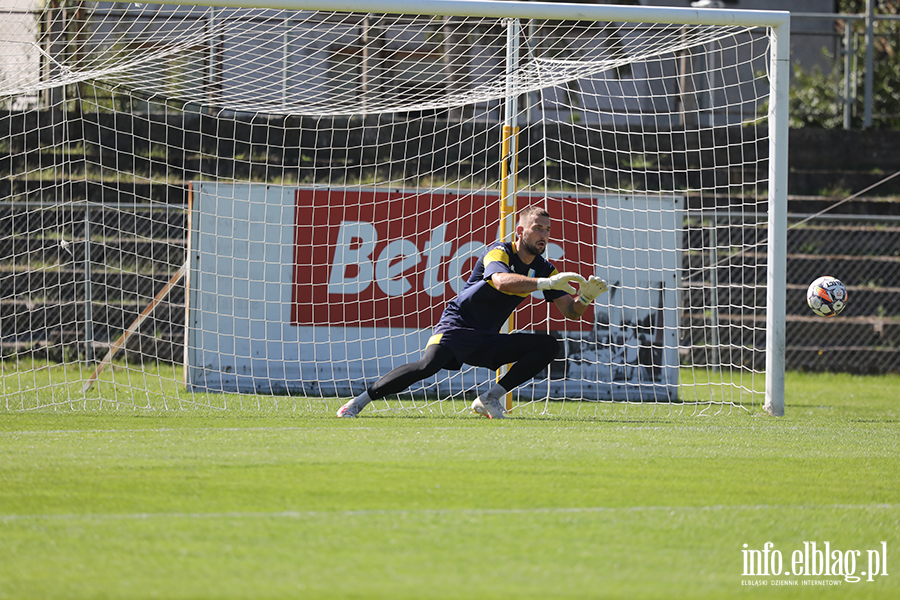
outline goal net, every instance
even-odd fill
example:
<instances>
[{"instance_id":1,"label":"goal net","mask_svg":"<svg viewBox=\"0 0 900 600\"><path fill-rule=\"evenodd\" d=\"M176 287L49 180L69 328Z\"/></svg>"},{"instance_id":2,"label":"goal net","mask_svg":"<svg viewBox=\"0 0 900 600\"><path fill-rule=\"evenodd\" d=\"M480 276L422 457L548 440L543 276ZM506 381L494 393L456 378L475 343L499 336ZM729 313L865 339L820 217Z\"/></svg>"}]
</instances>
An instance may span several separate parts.
<instances>
[{"instance_id":1,"label":"goal net","mask_svg":"<svg viewBox=\"0 0 900 600\"><path fill-rule=\"evenodd\" d=\"M786 145L786 19L781 13L501 2L422 1L419 14L406 14L389 2L358 2L355 13L280 7L277 1L255 7L12 0L0 13L4 62L0 76L0 312L4 409L23 410L57 406L128 406L147 408L276 406L336 408L393 368L418 359L445 304L459 292L486 244L511 237L516 211L535 204L548 208L554 223L546 256L560 270L601 277L611 285L580 321L568 321L536 293L515 311L513 330L548 331L560 340L561 353L545 372L512 393L513 414L594 414L619 407L691 412L735 407L779 413L783 402L783 218ZM443 371L372 408L458 413L497 376L483 368Z\"/></svg>"}]
</instances>

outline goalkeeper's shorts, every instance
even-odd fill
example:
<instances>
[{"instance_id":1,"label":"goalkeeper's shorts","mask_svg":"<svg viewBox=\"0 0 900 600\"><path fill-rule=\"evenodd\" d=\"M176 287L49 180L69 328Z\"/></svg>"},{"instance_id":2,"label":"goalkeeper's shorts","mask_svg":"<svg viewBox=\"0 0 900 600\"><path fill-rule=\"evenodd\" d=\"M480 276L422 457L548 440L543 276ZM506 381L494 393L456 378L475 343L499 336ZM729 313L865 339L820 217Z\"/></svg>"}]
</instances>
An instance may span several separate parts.
<instances>
[{"instance_id":1,"label":"goalkeeper's shorts","mask_svg":"<svg viewBox=\"0 0 900 600\"><path fill-rule=\"evenodd\" d=\"M543 333L517 332L506 334L468 329L451 329L431 336L426 346L439 345L450 350L456 359L443 367L449 370L458 370L465 364L495 370L506 364L515 362L523 355L533 348L538 339L545 337L556 340L548 334Z\"/></svg>"}]
</instances>

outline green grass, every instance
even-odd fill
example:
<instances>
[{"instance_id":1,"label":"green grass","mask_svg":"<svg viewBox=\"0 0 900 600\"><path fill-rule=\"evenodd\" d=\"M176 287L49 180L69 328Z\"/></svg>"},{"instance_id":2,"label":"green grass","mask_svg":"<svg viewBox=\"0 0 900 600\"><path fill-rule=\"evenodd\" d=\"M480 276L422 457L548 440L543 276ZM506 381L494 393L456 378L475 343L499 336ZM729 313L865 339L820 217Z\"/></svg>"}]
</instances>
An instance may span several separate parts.
<instances>
[{"instance_id":1,"label":"green grass","mask_svg":"<svg viewBox=\"0 0 900 600\"><path fill-rule=\"evenodd\" d=\"M277 405L250 398L226 411L183 403L149 410L93 401L28 412L0 411L0 598L777 598L900 598L900 430L900 377L791 374L788 379L787 416L777 419L737 408L714 413L607 404L597 411L564 411L551 419L528 411L501 423L439 410L373 413L352 421L332 418L338 401L293 401ZM774 543L789 569L791 553L808 541L830 542L832 549L863 551L856 571L865 570L866 551L888 544L888 576L832 587L772 587L773 581L844 581L839 577L744 577L742 550ZM741 585L748 580L769 582L766 588Z\"/></svg>"}]
</instances>

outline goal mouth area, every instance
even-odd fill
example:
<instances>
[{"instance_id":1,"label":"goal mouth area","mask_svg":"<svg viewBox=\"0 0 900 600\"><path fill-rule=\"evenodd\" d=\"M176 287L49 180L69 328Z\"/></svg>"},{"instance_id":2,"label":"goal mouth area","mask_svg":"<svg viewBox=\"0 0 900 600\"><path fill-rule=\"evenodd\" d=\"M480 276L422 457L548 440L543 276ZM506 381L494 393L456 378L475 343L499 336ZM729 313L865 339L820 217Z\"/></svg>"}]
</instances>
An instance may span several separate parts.
<instances>
[{"instance_id":1,"label":"goal mouth area","mask_svg":"<svg viewBox=\"0 0 900 600\"><path fill-rule=\"evenodd\" d=\"M417 356L445 304L458 293L484 245L511 235L515 210L540 202L556 219L548 257L557 267L603 278L613 286L581 322L567 322L538 297L525 300L510 330L549 331L561 341L562 355L517 396L516 407L597 400L617 405L727 406L783 412L786 155L786 13L537 3L427 1L422 4L358 2L344 12L310 3L147 3L44 10L46 27L22 62L22 76L0 89L9 104L31 102L29 110L0 115L0 167L9 180L0 215L15 293L3 300L5 362L15 365L11 406L29 409L86 402L140 407L146 394L180 403L230 404L238 394L347 395ZM452 398L484 386L495 376L475 369L429 381L438 397ZM63 379L44 380L33 358L65 367ZM115 377L132 372L148 376L144 384L115 385ZM31 395L29 377L50 395Z\"/></svg>"},{"instance_id":2,"label":"goal mouth area","mask_svg":"<svg viewBox=\"0 0 900 600\"><path fill-rule=\"evenodd\" d=\"M92 366L78 363L62 364L55 361L19 359L17 373L8 369L3 378L4 400L0 412L6 414L70 411L85 412L129 410L137 414L177 414L187 411L192 415L246 414L253 417L290 414L331 419L348 395L330 395L312 386L304 392L290 393L285 389L265 389L255 393L217 392L189 392L181 383L183 367L179 364L141 364L119 357L105 369L87 394L82 391L83 383L92 373ZM662 419L728 414L749 415L758 414L762 380L756 378L757 389L747 388L753 381L745 373L710 372L708 378L688 367L682 367L680 398L672 400L662 394L670 391L663 389L655 401L646 395L607 401L531 394L527 388L515 394L509 416L515 419L538 419L613 420L621 418ZM477 389L455 391L448 395L437 395L435 385L417 387L376 402L366 409L365 416L394 418L407 417L474 418L470 405L478 393Z\"/></svg>"}]
</instances>

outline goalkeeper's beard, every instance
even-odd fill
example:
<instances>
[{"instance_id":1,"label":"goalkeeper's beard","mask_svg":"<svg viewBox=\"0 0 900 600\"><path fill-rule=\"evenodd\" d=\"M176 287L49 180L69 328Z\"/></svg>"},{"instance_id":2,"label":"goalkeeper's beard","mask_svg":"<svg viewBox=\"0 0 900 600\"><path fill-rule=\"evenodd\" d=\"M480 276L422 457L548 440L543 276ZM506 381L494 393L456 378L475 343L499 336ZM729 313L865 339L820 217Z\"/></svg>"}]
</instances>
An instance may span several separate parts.
<instances>
[{"instance_id":1,"label":"goalkeeper's beard","mask_svg":"<svg viewBox=\"0 0 900 600\"><path fill-rule=\"evenodd\" d=\"M542 256L546 249L546 242L543 248L539 248L534 244L529 243L524 240L520 240L523 249L535 256Z\"/></svg>"}]
</instances>

